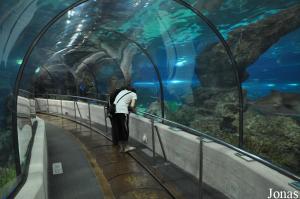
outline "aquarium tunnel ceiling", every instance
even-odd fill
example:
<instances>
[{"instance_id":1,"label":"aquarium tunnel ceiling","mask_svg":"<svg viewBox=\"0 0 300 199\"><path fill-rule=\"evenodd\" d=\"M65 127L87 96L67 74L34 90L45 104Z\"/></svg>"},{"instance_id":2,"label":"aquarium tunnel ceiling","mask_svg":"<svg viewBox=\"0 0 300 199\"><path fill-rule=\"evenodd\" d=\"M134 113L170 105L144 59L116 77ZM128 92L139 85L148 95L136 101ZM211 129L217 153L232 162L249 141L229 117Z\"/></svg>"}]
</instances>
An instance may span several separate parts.
<instances>
[{"instance_id":1,"label":"aquarium tunnel ceiling","mask_svg":"<svg viewBox=\"0 0 300 199\"><path fill-rule=\"evenodd\" d=\"M279 1L215 0L181 1L145 0L105 1L91 0L83 3L70 10L56 20L40 39L31 53L30 59L26 65L28 72L38 77L47 73L52 82L61 82L52 79L68 78L80 81L83 71L88 72L96 79L103 75L109 75L113 72L128 81L134 80L131 76L135 68L140 68L141 59L145 59L146 65L157 65L162 79L171 84L176 84L189 81L191 85L198 80L204 85L211 86L234 86L237 82L235 70L239 73L240 82L246 81L249 76L247 68L282 37L291 32L296 31L299 26L299 1ZM8 66L13 59L19 66L27 49L22 47L29 46L45 25L60 12L72 5L75 1L15 1L9 2L3 2L1 24L12 14L17 13L15 26L23 23L19 37L10 34L5 44L1 64ZM205 20L209 20L224 39L233 55L233 61L216 32L209 25ZM204 17L203 19L185 5L190 5L193 9L199 11ZM140 78L135 84L139 85L148 83ZM190 75L179 75L185 69ZM11 40L16 40L14 45L10 46ZM8 55L9 50L14 51ZM236 66L231 62L236 61ZM148 57L143 51L147 51Z\"/></svg>"}]
</instances>

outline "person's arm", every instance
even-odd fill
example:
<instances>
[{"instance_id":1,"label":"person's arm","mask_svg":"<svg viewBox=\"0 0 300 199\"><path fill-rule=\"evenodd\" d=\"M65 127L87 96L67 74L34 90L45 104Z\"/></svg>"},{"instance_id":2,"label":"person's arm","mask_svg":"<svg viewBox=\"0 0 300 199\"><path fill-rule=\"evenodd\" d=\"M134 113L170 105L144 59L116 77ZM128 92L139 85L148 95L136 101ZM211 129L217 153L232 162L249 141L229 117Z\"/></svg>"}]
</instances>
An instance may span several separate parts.
<instances>
[{"instance_id":1,"label":"person's arm","mask_svg":"<svg viewBox=\"0 0 300 199\"><path fill-rule=\"evenodd\" d=\"M136 99L132 99L130 105L130 110L131 112L135 112Z\"/></svg>"}]
</instances>

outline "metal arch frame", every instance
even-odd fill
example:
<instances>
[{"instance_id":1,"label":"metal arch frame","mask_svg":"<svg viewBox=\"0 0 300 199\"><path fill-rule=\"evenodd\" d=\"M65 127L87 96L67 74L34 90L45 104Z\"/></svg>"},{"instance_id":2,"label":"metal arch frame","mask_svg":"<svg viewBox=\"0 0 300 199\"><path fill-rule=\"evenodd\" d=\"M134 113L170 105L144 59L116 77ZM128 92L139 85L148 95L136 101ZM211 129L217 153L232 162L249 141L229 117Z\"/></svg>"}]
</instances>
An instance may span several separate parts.
<instances>
[{"instance_id":1,"label":"metal arch frame","mask_svg":"<svg viewBox=\"0 0 300 199\"><path fill-rule=\"evenodd\" d=\"M104 28L100 27L96 28L92 28L93 31L94 30L98 30L100 29L110 33L113 33L120 36L124 38L131 43L132 43L140 49L146 56L149 60L153 66L159 82L160 87L160 91L161 111L162 118L165 118L165 112L164 95L164 91L161 76L158 67L155 63L154 61L146 49L143 48L141 44L140 44L134 40L128 37L124 34L117 31ZM80 31L76 31L75 33L81 32L85 32L82 30ZM90 30L92 30L91 29L87 29Z\"/></svg>"},{"instance_id":2,"label":"metal arch frame","mask_svg":"<svg viewBox=\"0 0 300 199\"><path fill-rule=\"evenodd\" d=\"M90 69L88 64L84 62L81 62L81 64L83 64L87 67L83 70L89 71L88 72L93 76L96 90L97 97L99 94L99 88L97 87L98 83L97 78L95 73ZM118 64L114 58L113 58L104 50L105 55L109 56L105 58L103 58L102 57L101 62L105 59L109 59L114 61L112 62L115 62L118 66ZM79 83L78 85L77 77L76 79L77 87L76 91L77 89L77 96L79 96L78 87ZM70 71L74 77L76 76L72 70L72 72ZM80 47L81 45L74 45L75 46L79 46ZM83 47L87 46L86 45L82 45ZM73 46L72 44L70 47L74 47ZM63 48L66 49L68 48Z\"/></svg>"},{"instance_id":3,"label":"metal arch frame","mask_svg":"<svg viewBox=\"0 0 300 199\"><path fill-rule=\"evenodd\" d=\"M173 46L175 52L176 60L178 59L178 54L176 46L174 43L175 43L173 38L172 37L171 33L169 31L164 23L161 24L165 27L163 28L166 28L166 33L167 33L169 37L172 42L172 46ZM170 79L173 79L176 73L176 69L177 70L175 66L173 73L170 77L172 78ZM158 13L157 18L160 19L158 20L162 22L162 19L160 15ZM168 66L169 68L169 63Z\"/></svg>"},{"instance_id":4,"label":"metal arch frame","mask_svg":"<svg viewBox=\"0 0 300 199\"><path fill-rule=\"evenodd\" d=\"M88 72L93 76L97 94L97 98L99 95L99 90L98 85L97 76L90 68L88 64L83 61L84 62L80 62L86 66L87 67L83 70L89 71ZM107 57L102 58L100 62L101 62L105 59L108 59L113 60L114 63L118 65L118 64L114 58L113 58L107 53L105 49L103 49L103 51ZM79 44L78 46L80 46Z\"/></svg>"},{"instance_id":5,"label":"metal arch frame","mask_svg":"<svg viewBox=\"0 0 300 199\"><path fill-rule=\"evenodd\" d=\"M68 46L65 48L59 49L61 50L59 51L68 49L68 47L75 47L79 46L88 47L96 47L92 45L83 45L75 44L77 45L72 45ZM50 48L48 49L47 50L55 52L58 52L53 49Z\"/></svg>"},{"instance_id":6,"label":"metal arch frame","mask_svg":"<svg viewBox=\"0 0 300 199\"><path fill-rule=\"evenodd\" d=\"M237 84L239 96L239 140L238 144L240 148L243 148L244 135L243 128L243 113L244 109L243 104L243 96L240 78L239 76L237 64L232 52L228 44L222 35L213 23L204 15L197 9L195 8L185 0L171 0L183 6L188 9L194 13L206 23L209 27L216 35L223 45L232 64L232 68L235 75L235 80ZM146 49L145 49L137 42L136 41L129 38L124 34L116 31L103 28L100 28L100 29L117 34L134 44L145 54L152 64L153 65L159 81L160 86L161 102L162 117L164 118L164 94L162 80L157 66L154 62L154 61Z\"/></svg>"},{"instance_id":7,"label":"metal arch frame","mask_svg":"<svg viewBox=\"0 0 300 199\"><path fill-rule=\"evenodd\" d=\"M90 0L79 0L73 4L62 11L49 21L42 29L31 44L24 57L22 63L18 72L13 92L14 96L12 118L12 125L14 144L14 148L17 149L18 147L17 122L17 118L16 116L17 110L17 97L19 93L20 81L23 75L25 67L30 57L31 53L44 34L48 31L48 29L64 15L70 10ZM239 123L239 147L243 147L243 98L240 79L238 73L237 68L237 64L234 58L230 48L221 34L217 29L215 25L198 10L183 0L172 0L190 10L202 19L213 31L217 36L222 43L232 63L235 74L236 82L238 83L240 108ZM164 96L162 80L157 66L148 52L137 42L129 38L125 35L119 32L112 30L102 29L114 33L122 37L136 45L147 57L153 65L158 77L159 82L160 86L160 92L162 117L164 118ZM15 151L16 161L16 167L17 175L21 174L20 162L19 155L18 151Z\"/></svg>"},{"instance_id":8,"label":"metal arch frame","mask_svg":"<svg viewBox=\"0 0 300 199\"><path fill-rule=\"evenodd\" d=\"M9 35L6 41L4 47L4 51L2 52L5 52L9 41L11 37L11 35L17 24L17 23L22 16L25 12L36 0L32 0L32 1L28 3L24 9L18 16L16 20L10 30ZM3 58L3 54L1 57L1 61Z\"/></svg>"},{"instance_id":9,"label":"metal arch frame","mask_svg":"<svg viewBox=\"0 0 300 199\"><path fill-rule=\"evenodd\" d=\"M230 48L228 44L213 22L212 22L204 15L197 9L184 0L171 0L183 6L188 9L194 13L203 20L216 35L221 42L225 49L227 53L232 64L232 68L235 75L235 80L237 84L239 96L239 142L238 144L239 148L243 148L244 142L243 144L244 138L243 140L244 135L243 128L243 119L244 109L243 104L244 100L243 99L243 95L240 78L239 76L237 63Z\"/></svg>"},{"instance_id":10,"label":"metal arch frame","mask_svg":"<svg viewBox=\"0 0 300 199\"><path fill-rule=\"evenodd\" d=\"M25 69L25 67L29 60L31 54L33 50L41 39L53 24L55 23L70 10L80 5L89 1L90 0L79 0L60 12L45 25L35 38L28 49L23 58L23 62L20 66L15 83L14 87L13 96L12 127L12 132L14 152L15 158L16 170L17 176L22 175L19 153L17 149L19 148L18 138L17 123L17 98L19 94L20 83ZM157 74L160 86L160 90L161 108L162 116L164 119L164 95L162 82L160 74L157 66L149 54L140 44L124 35L121 33L114 31L109 31L119 35L129 41L135 44L147 57L153 65Z\"/></svg>"},{"instance_id":11,"label":"metal arch frame","mask_svg":"<svg viewBox=\"0 0 300 199\"><path fill-rule=\"evenodd\" d=\"M93 73L85 62L81 62L88 67L85 69L93 76L97 94L97 97L99 94L99 88L97 86L97 79L95 74ZM88 47L86 46L93 47L98 47L95 45L84 45L74 44L76 45L71 45L64 48L60 49L60 51L68 49L70 47ZM77 96L79 96L78 85L79 87L78 80L75 75L73 70L72 72L70 68L69 67L70 74L71 72L73 76L76 84L76 92ZM88 31L88 32L91 31L95 30L94 26L93 28L90 28L83 30L72 32L72 34L80 33L80 34L85 32ZM118 66L118 64L115 59L110 56L106 51L106 50L103 49L104 53L109 57L103 59L109 59L113 60ZM47 49L47 50L54 51L56 50L49 48L51 49Z\"/></svg>"},{"instance_id":12,"label":"metal arch frame","mask_svg":"<svg viewBox=\"0 0 300 199\"><path fill-rule=\"evenodd\" d=\"M21 174L21 169L20 160L18 138L17 121L17 112L16 114L17 108L17 97L13 96L12 115L12 137L13 151L14 156L15 169L17 176ZM35 0L31 0L21 12L18 16L16 20L11 28L9 32L9 34L4 46L4 52L6 51L7 45L11 37L11 35L18 21L29 7L33 4ZM3 58L3 53L0 58L1 61ZM15 123L13 122L15 119Z\"/></svg>"},{"instance_id":13,"label":"metal arch frame","mask_svg":"<svg viewBox=\"0 0 300 199\"><path fill-rule=\"evenodd\" d=\"M103 30L109 33L113 33L122 37L126 40L138 47L142 52L142 53L146 55L146 56L149 60L153 66L159 82L160 88L160 92L161 110L162 118L166 117L165 116L165 112L164 97L164 91L161 76L158 67L155 63L154 61L146 49L142 47L143 46L134 40L128 37L124 34L117 31L101 27L97 27L99 28L92 28L92 30ZM79 31L76 31L76 33L79 32L83 32L83 30Z\"/></svg>"},{"instance_id":14,"label":"metal arch frame","mask_svg":"<svg viewBox=\"0 0 300 199\"><path fill-rule=\"evenodd\" d=\"M113 33L122 37L126 40L127 40L131 43L132 43L139 48L142 52L142 53L146 55L146 56L149 60L153 66L159 82L160 90L160 98L161 104L160 102L161 108L162 119L163 118L165 118L165 112L164 95L164 91L161 76L158 67L155 63L154 61L146 49L142 47L143 46L134 40L128 37L124 34L117 31L104 28L100 27L96 28L99 30L100 29L110 33Z\"/></svg>"},{"instance_id":15,"label":"metal arch frame","mask_svg":"<svg viewBox=\"0 0 300 199\"><path fill-rule=\"evenodd\" d=\"M89 0L78 0L78 1L74 3L60 12L46 24L35 38L31 44L23 58L23 62L20 66L16 79L13 92L12 119L12 130L13 144L15 160L16 168L16 172L17 176L21 176L20 182L18 184L12 192L11 195L15 195L18 190L20 189L20 185L24 183L28 172L28 170L26 170L23 174L21 170L19 151L18 135L17 122L17 100L18 98L21 79L23 75L25 67L29 60L31 54L33 50L41 39L42 37L53 24L70 10L78 6L83 3L87 2Z\"/></svg>"},{"instance_id":16,"label":"metal arch frame","mask_svg":"<svg viewBox=\"0 0 300 199\"><path fill-rule=\"evenodd\" d=\"M195 13L198 16L212 29L222 43L232 63L235 74L236 82L238 83L239 97L239 104L240 108L239 115L239 147L243 148L243 97L242 93L241 84L238 73L237 69L237 65L229 46L221 34L217 29L215 25L198 10L183 0L172 0L174 1ZM16 97L18 96L18 90L20 82L21 77L22 77L25 66L27 63L30 55L33 49L41 38L53 24L70 10L83 3L87 2L89 0L80 0L75 3L64 10L54 17L40 32L25 55L19 71L17 77L14 94L15 100L15 106L14 108L16 111L17 103ZM162 82L158 68L149 54L140 44L121 33L112 30L110 31L123 37L129 41L135 44L147 57L153 65L158 77L159 83L160 84L161 104L162 117L164 118L164 95ZM12 115L13 125L14 126L17 124L14 112ZM20 168L17 168L17 173L20 173ZM16 132L17 128L13 127ZM15 138L17 138L17 132L16 134ZM105 30L108 31L110 30Z\"/></svg>"},{"instance_id":17,"label":"metal arch frame","mask_svg":"<svg viewBox=\"0 0 300 199\"><path fill-rule=\"evenodd\" d=\"M74 79L76 86L76 92L77 96L79 96L78 87L79 86L78 81L76 74L74 74L74 71L70 68L66 69L71 73ZM96 93L98 97L99 92L99 88L97 86L97 79L95 74L87 67L85 70L87 70L93 76L96 89L97 93ZM60 50L64 50L68 49L68 47L87 47L85 46L96 47L93 45L83 45L75 44L77 45L72 45L65 48L64 48ZM118 64L114 58L112 58L104 49L104 53L108 56L107 58L103 58L101 61L104 59L108 59L112 60L117 64ZM42 68L46 70L51 78L51 79L55 79L50 76L52 76L47 67L43 66L41 66ZM79 33L83 32L83 30L81 31L77 31L73 33ZM51 49L46 49L54 52L56 51L52 49ZM84 62L80 62L83 64L88 65ZM68 66L67 64L66 66Z\"/></svg>"}]
</instances>

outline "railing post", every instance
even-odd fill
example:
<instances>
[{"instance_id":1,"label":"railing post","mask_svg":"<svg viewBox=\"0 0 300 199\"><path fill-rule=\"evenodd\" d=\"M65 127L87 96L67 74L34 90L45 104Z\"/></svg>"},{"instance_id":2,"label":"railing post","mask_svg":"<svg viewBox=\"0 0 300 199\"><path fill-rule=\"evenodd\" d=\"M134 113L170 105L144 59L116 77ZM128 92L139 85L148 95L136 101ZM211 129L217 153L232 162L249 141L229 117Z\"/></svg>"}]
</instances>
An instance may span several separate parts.
<instances>
[{"instance_id":1,"label":"railing post","mask_svg":"<svg viewBox=\"0 0 300 199\"><path fill-rule=\"evenodd\" d=\"M61 111L61 116L62 126L63 128L63 113L62 100L62 95L60 99Z\"/></svg>"},{"instance_id":2,"label":"railing post","mask_svg":"<svg viewBox=\"0 0 300 199\"><path fill-rule=\"evenodd\" d=\"M77 97L76 106L78 110L79 115L81 120L83 119L81 114L80 109L78 105L78 99ZM82 125L79 125L80 129L80 133L82 130ZM81 121L80 120L80 122L81 122Z\"/></svg>"},{"instance_id":3,"label":"railing post","mask_svg":"<svg viewBox=\"0 0 300 199\"><path fill-rule=\"evenodd\" d=\"M152 137L152 143L153 157L153 163L155 163L155 142L154 127L154 120L155 119L151 118L151 123Z\"/></svg>"},{"instance_id":4,"label":"railing post","mask_svg":"<svg viewBox=\"0 0 300 199\"><path fill-rule=\"evenodd\" d=\"M90 132L92 136L92 129L91 126L92 128L91 119L91 114L90 107L90 103L88 100L88 104L89 118L89 122Z\"/></svg>"},{"instance_id":5,"label":"railing post","mask_svg":"<svg viewBox=\"0 0 300 199\"><path fill-rule=\"evenodd\" d=\"M73 99L74 111L75 125L77 131L77 127L76 116L76 108L75 101L76 99L75 98Z\"/></svg>"},{"instance_id":6,"label":"railing post","mask_svg":"<svg viewBox=\"0 0 300 199\"><path fill-rule=\"evenodd\" d=\"M107 121L107 115L106 108L105 105L103 111L104 109L104 116L105 124L105 128L106 134L108 134L108 130Z\"/></svg>"},{"instance_id":7,"label":"railing post","mask_svg":"<svg viewBox=\"0 0 300 199\"><path fill-rule=\"evenodd\" d=\"M46 96L47 100L46 98L47 102L47 109L48 115L50 113L49 106L49 98L48 100L49 96L47 92L47 96L46 94L47 98Z\"/></svg>"},{"instance_id":8,"label":"railing post","mask_svg":"<svg viewBox=\"0 0 300 199\"><path fill-rule=\"evenodd\" d=\"M201 137L199 137L200 144L199 145L199 199L202 199L203 197L203 141Z\"/></svg>"},{"instance_id":9,"label":"railing post","mask_svg":"<svg viewBox=\"0 0 300 199\"><path fill-rule=\"evenodd\" d=\"M156 131L157 136L161 147L165 162L167 162L167 159L163 144L161 139L159 131L157 126L154 126L154 127Z\"/></svg>"}]
</instances>

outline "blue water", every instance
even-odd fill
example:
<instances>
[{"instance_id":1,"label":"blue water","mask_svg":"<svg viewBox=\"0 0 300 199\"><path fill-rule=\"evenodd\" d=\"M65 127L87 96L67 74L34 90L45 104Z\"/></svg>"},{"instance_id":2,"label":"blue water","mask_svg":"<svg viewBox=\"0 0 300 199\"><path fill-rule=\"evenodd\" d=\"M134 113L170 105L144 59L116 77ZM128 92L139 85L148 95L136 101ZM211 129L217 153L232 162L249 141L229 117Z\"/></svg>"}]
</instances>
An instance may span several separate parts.
<instances>
[{"instance_id":1,"label":"blue water","mask_svg":"<svg viewBox=\"0 0 300 199\"><path fill-rule=\"evenodd\" d=\"M283 37L263 54L259 58L255 63L248 67L247 71L249 75L248 79L242 84L243 89L247 90L247 99L255 100L269 94L273 90L287 92L300 93L300 28L295 31L290 33ZM165 49L161 48L160 52L155 54L157 64L161 73L163 81L162 82L164 86L176 86L183 89L187 87L194 87L199 86L201 81L195 77L187 79L175 79L169 74L166 61L167 59ZM140 89L154 87L158 88L159 86L153 67L148 62L148 67L144 67L142 74L148 74L146 75L141 75L139 79L133 79L133 85ZM172 65L174 72L177 68L190 67L193 61L194 57L186 57L184 61L180 59L174 60L168 60L169 63L175 63ZM173 100L177 98L168 93L168 90L165 90L167 100ZM201 40L195 41L195 46L202 45ZM134 67L141 63L141 59L139 63L134 63ZM189 60L189 66L185 60Z\"/></svg>"},{"instance_id":2,"label":"blue water","mask_svg":"<svg viewBox=\"0 0 300 199\"><path fill-rule=\"evenodd\" d=\"M300 28L295 31L290 33L283 37L275 44L263 54L260 57L257 61L248 68L249 77L247 81L243 83L242 87L248 91L248 97L251 99L256 99L260 97L264 96L274 90L285 92L289 92L300 93Z\"/></svg>"}]
</instances>

